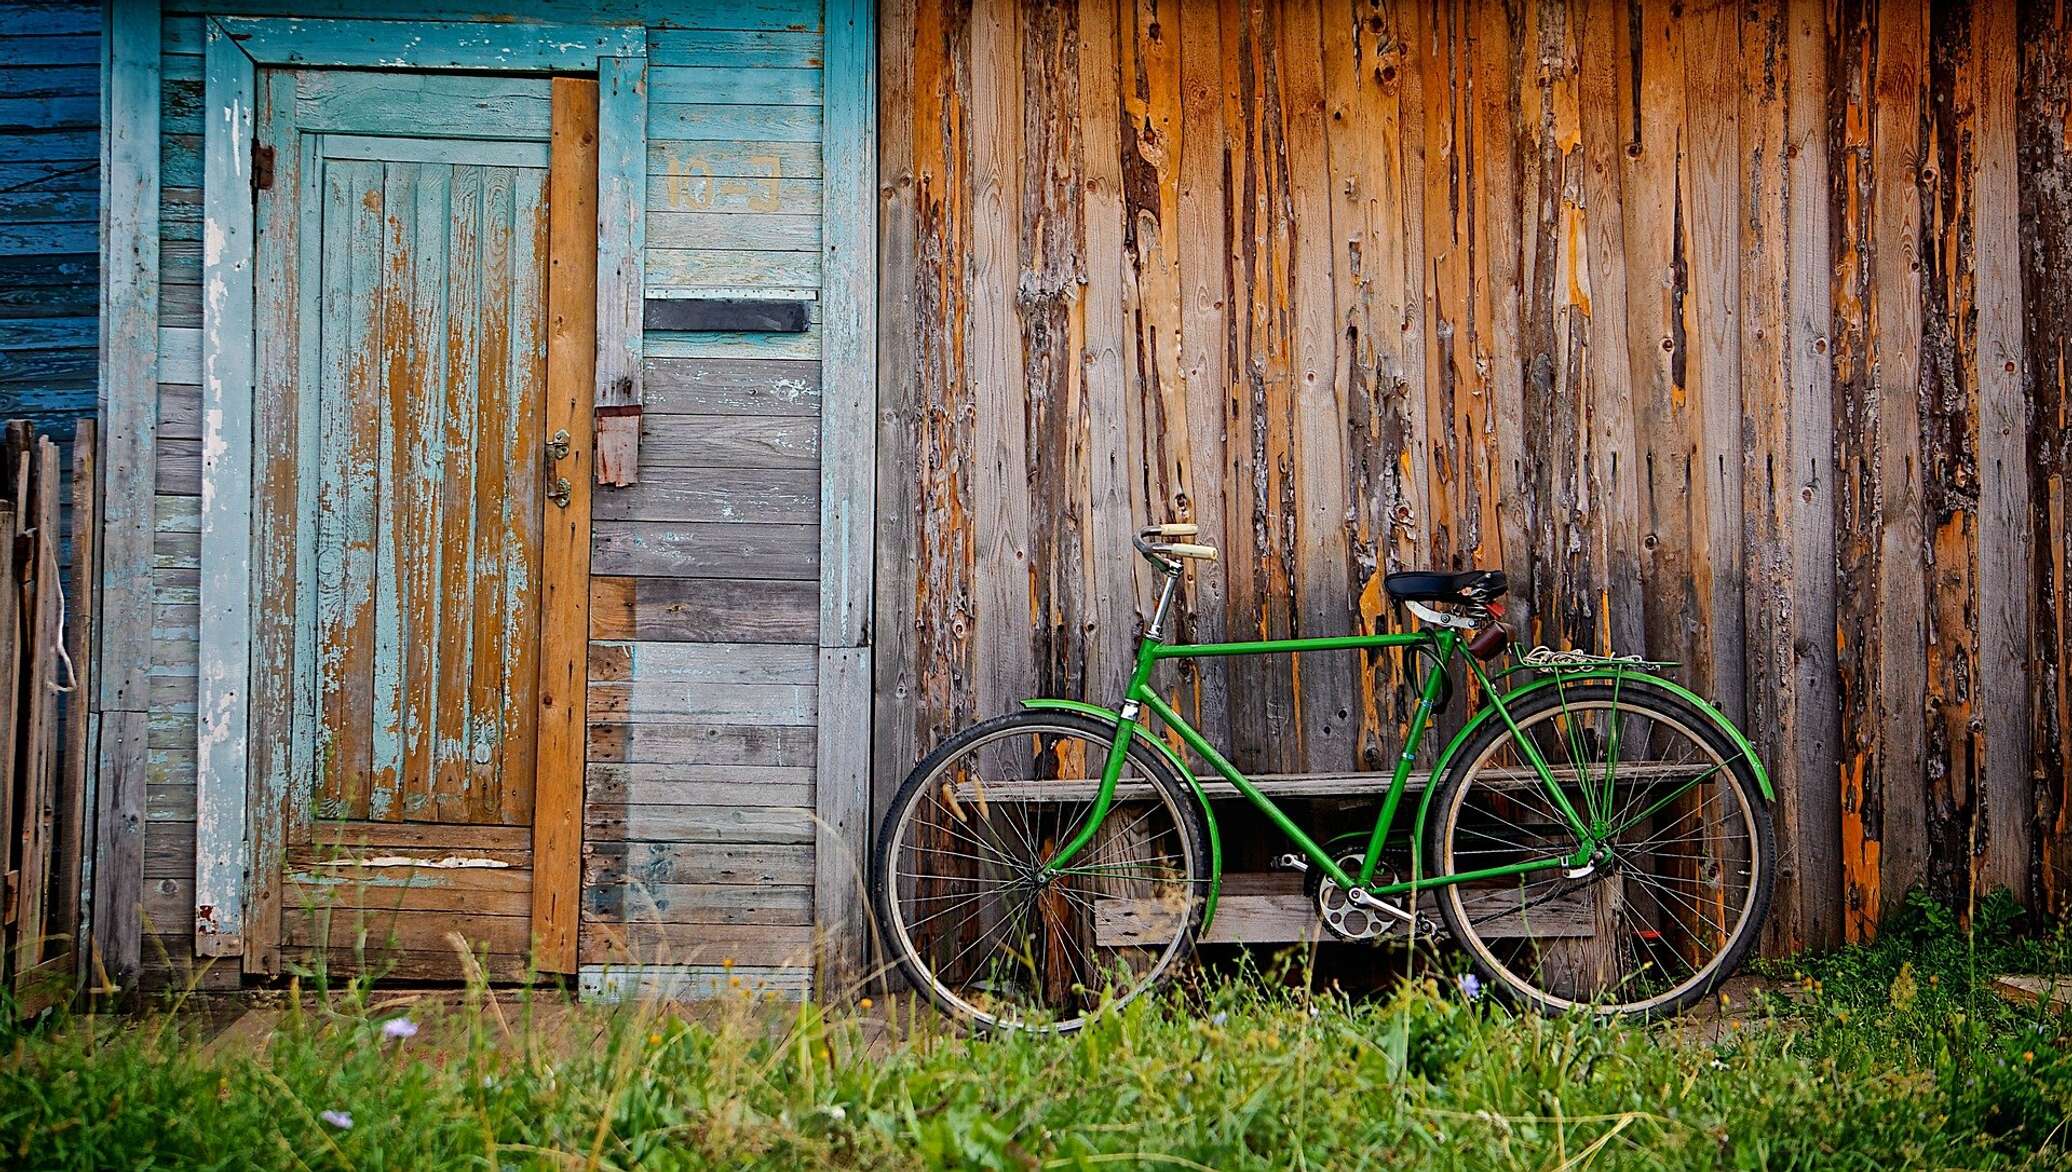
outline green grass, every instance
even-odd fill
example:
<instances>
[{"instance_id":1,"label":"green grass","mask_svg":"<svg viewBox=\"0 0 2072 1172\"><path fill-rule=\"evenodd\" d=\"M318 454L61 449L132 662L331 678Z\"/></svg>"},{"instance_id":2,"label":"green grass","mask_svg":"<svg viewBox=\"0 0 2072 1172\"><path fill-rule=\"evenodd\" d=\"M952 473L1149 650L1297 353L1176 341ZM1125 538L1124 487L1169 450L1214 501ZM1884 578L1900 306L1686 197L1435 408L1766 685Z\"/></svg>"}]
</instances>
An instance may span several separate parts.
<instances>
[{"instance_id":1,"label":"green grass","mask_svg":"<svg viewBox=\"0 0 2072 1172\"><path fill-rule=\"evenodd\" d=\"M203 1049L191 1013L59 1020L11 1037L0 1063L0 1161L26 1167L507 1167L1440 1168L2061 1166L2072 1095L2071 1020L2000 1002L1981 983L1998 970L2060 971L2071 954L2064 931L2015 940L2005 904L1988 905L1968 938L1941 909L1918 904L1874 946L1768 967L1790 996L1764 995L1745 1025L1704 1042L1690 1026L1639 1027L1517 1016L1437 980L1402 983L1390 994L1349 1001L1257 975L1222 979L1125 1009L1073 1039L964 1040L929 1031L897 1044L854 1015L733 1002L692 1022L639 1009L570 1009L480 992L436 1020L416 1007L417 1038L387 1039L381 1026L400 1012L380 988L356 984L307 996L268 1040ZM350 1113L350 1129L324 1121L325 1111Z\"/></svg>"}]
</instances>

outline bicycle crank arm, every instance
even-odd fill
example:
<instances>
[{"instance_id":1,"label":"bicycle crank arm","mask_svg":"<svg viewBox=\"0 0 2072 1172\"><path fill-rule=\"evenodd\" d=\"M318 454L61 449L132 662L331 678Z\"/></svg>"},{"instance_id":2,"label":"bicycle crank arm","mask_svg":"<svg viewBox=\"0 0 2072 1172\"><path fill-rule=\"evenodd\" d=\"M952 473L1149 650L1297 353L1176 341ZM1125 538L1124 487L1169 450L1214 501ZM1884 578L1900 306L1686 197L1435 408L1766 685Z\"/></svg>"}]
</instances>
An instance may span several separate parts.
<instances>
[{"instance_id":1,"label":"bicycle crank arm","mask_svg":"<svg viewBox=\"0 0 2072 1172\"><path fill-rule=\"evenodd\" d=\"M1414 913L1388 901L1372 895L1360 888L1352 888L1347 893L1348 900L1356 906L1384 914L1406 924L1415 924L1418 918Z\"/></svg>"}]
</instances>

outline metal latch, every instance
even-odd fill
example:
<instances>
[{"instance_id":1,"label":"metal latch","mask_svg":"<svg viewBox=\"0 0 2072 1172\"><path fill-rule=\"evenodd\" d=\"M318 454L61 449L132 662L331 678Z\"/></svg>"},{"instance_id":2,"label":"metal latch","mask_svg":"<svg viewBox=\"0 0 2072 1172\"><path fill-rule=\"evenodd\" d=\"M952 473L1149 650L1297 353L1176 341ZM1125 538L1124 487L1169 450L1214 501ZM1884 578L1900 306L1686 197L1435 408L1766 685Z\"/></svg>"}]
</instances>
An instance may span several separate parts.
<instances>
[{"instance_id":1,"label":"metal latch","mask_svg":"<svg viewBox=\"0 0 2072 1172\"><path fill-rule=\"evenodd\" d=\"M572 485L569 479L565 477L558 477L554 481L547 494L549 500L559 507L565 509L569 507L571 501Z\"/></svg>"},{"instance_id":2,"label":"metal latch","mask_svg":"<svg viewBox=\"0 0 2072 1172\"><path fill-rule=\"evenodd\" d=\"M545 449L550 459L557 461L565 459L571 454L571 437L569 432L564 428L558 430L546 441Z\"/></svg>"},{"instance_id":3,"label":"metal latch","mask_svg":"<svg viewBox=\"0 0 2072 1172\"><path fill-rule=\"evenodd\" d=\"M252 143L251 153L252 157L252 188L254 192L270 190L274 183L276 160L275 148L261 143L255 138Z\"/></svg>"}]
</instances>

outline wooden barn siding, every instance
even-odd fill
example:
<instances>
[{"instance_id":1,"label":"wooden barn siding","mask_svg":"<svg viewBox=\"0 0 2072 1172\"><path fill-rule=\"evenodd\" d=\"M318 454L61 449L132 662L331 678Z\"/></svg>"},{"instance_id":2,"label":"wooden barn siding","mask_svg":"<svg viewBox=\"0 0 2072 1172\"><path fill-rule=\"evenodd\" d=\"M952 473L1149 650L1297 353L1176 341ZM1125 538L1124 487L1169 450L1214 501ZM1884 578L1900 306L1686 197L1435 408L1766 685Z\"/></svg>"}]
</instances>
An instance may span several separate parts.
<instances>
[{"instance_id":1,"label":"wooden barn siding","mask_svg":"<svg viewBox=\"0 0 2072 1172\"><path fill-rule=\"evenodd\" d=\"M75 5L44 0L0 0L0 169L0 412L7 418L30 418L43 431L69 437L73 420L95 411L97 316L101 14L98 5Z\"/></svg>"},{"instance_id":2,"label":"wooden barn siding","mask_svg":"<svg viewBox=\"0 0 2072 1172\"><path fill-rule=\"evenodd\" d=\"M621 987L593 968L607 960L643 962L635 985L654 992L724 985L723 960L746 982L796 994L811 960L812 826L819 594L819 336L817 301L805 335L647 334L640 483L628 489L595 489L589 756L579 954L587 987L606 995ZM525 4L526 19L647 21L650 119L646 285L660 295L818 296L821 248L821 20L818 4L787 0ZM159 981L237 984L235 964L196 970L192 949L200 469L199 366L203 11L263 15L336 14L331 6L212 0L167 5L163 25L161 335L152 687L144 881L146 975ZM509 8L378 0L353 5L354 15L395 19L509 19Z\"/></svg>"},{"instance_id":3,"label":"wooden barn siding","mask_svg":"<svg viewBox=\"0 0 2072 1172\"><path fill-rule=\"evenodd\" d=\"M1185 637L1322 634L1396 626L1378 578L1396 568L1504 566L1534 641L1667 657L1752 731L1778 783L1783 866L1772 948L1860 937L1914 883L1961 902L1996 886L2063 908L2066 884L2066 401L2072 224L2072 28L2046 3L1276 0L887 0L881 5L882 343L876 786L881 803L911 762L951 728L1031 694L1115 694L1148 596L1125 537L1140 518L1194 519L1225 560L1193 577ZM1397 664L1318 656L1205 665L1166 677L1177 704L1264 771L1383 769L1413 703Z\"/></svg>"}]
</instances>

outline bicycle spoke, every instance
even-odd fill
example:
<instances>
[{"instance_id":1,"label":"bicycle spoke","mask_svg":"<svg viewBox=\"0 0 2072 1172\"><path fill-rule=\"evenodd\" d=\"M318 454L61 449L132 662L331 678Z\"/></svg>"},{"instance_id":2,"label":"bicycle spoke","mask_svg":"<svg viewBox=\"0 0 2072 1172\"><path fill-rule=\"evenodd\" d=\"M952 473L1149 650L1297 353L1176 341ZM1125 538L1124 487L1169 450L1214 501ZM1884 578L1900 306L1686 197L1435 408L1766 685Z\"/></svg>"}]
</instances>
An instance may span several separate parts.
<instances>
[{"instance_id":1,"label":"bicycle spoke","mask_svg":"<svg viewBox=\"0 0 2072 1172\"><path fill-rule=\"evenodd\" d=\"M1440 867L1454 874L1539 854L1555 856L1567 821L1537 786L1517 786L1528 745L1565 764L1554 771L1563 790L1574 796L1576 774L1595 817L1609 814L1608 854L1576 881L1553 877L1508 889L1470 886L1440 904L1469 950L1506 983L1555 1004L1586 1004L1607 1012L1631 1012L1687 999L1743 932L1764 871L1754 830L1756 808L1746 804L1733 762L1698 733L1702 713L1684 719L1620 681L1551 693L1488 739L1478 759L1465 765L1442 811Z\"/></svg>"},{"instance_id":2,"label":"bicycle spoke","mask_svg":"<svg viewBox=\"0 0 2072 1172\"><path fill-rule=\"evenodd\" d=\"M999 733L972 739L903 791L904 813L894 812L894 865L884 865L889 939L915 980L963 1012L990 1023L1065 1029L1083 1020L1108 990L1125 1000L1158 978L1180 957L1193 917L1189 909L1206 891L1191 879L1203 865L1186 806L1158 778L1125 775L1132 796L1115 802L1080 858L1046 878L1044 861L1088 826L1095 802L1085 799L1084 778L1107 759L1108 746L1067 725L1053 726L1032 718L1009 718ZM1113 946L1103 942L1101 923L1111 911L1127 929ZM1146 899L1164 903L1178 896L1173 916L1143 915Z\"/></svg>"}]
</instances>

